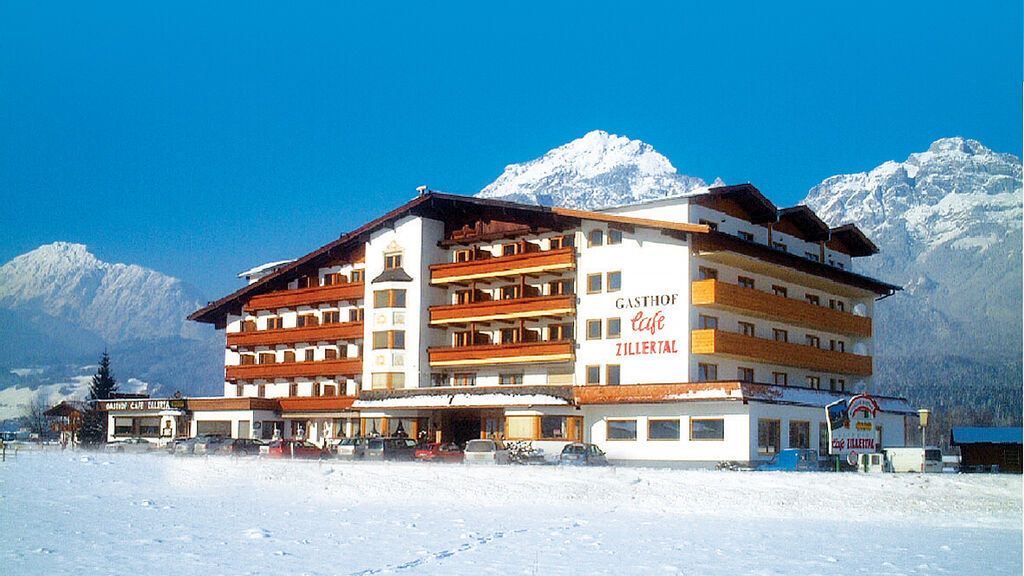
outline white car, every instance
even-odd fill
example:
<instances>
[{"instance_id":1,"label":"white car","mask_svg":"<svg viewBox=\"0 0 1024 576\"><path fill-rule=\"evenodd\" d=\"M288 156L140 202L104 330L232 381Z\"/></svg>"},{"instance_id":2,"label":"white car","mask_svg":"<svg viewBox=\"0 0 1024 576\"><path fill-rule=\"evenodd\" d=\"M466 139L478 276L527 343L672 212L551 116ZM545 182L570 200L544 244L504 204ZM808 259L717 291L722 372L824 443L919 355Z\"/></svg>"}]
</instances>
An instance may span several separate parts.
<instances>
[{"instance_id":1,"label":"white car","mask_svg":"<svg viewBox=\"0 0 1024 576\"><path fill-rule=\"evenodd\" d=\"M468 464L478 463L499 464L509 464L509 452L500 441L489 439L476 439L469 441L466 445L464 452L464 462Z\"/></svg>"},{"instance_id":2,"label":"white car","mask_svg":"<svg viewBox=\"0 0 1024 576\"><path fill-rule=\"evenodd\" d=\"M131 438L106 444L103 449L108 452L144 453L153 450L155 445L141 438Z\"/></svg>"}]
</instances>

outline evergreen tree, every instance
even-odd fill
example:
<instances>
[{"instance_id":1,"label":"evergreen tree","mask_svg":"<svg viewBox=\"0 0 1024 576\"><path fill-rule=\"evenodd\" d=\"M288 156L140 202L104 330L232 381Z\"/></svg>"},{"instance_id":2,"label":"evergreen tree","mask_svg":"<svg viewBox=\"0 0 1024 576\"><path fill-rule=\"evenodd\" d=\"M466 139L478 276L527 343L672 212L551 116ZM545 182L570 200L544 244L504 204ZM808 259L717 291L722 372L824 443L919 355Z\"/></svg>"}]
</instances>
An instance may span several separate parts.
<instances>
[{"instance_id":1,"label":"evergreen tree","mask_svg":"<svg viewBox=\"0 0 1024 576\"><path fill-rule=\"evenodd\" d=\"M83 413L81 425L79 429L79 443L84 446L90 446L105 443L107 434L107 417L106 412L100 409L96 401L110 399L117 390L118 386L110 370L110 361L108 353L104 350L97 372L93 377L87 401L88 409Z\"/></svg>"}]
</instances>

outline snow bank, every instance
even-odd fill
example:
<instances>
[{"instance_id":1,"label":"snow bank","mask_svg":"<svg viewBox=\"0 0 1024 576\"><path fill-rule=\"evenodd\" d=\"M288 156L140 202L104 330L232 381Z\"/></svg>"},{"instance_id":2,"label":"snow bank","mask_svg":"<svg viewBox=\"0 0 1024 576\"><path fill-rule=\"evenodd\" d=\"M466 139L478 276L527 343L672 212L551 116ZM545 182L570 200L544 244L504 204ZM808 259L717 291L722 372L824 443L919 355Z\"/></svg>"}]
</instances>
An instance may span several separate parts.
<instances>
[{"instance_id":1,"label":"snow bank","mask_svg":"<svg viewBox=\"0 0 1024 576\"><path fill-rule=\"evenodd\" d=\"M288 462L257 459L183 458L67 452L58 454L23 454L0 465L0 564L11 574L153 573L254 574L638 574L773 574L848 573L901 574L964 573L1021 574L1021 477L1017 476L887 475L703 472L630 468L584 469L549 467L471 467L455 465Z\"/></svg>"}]
</instances>

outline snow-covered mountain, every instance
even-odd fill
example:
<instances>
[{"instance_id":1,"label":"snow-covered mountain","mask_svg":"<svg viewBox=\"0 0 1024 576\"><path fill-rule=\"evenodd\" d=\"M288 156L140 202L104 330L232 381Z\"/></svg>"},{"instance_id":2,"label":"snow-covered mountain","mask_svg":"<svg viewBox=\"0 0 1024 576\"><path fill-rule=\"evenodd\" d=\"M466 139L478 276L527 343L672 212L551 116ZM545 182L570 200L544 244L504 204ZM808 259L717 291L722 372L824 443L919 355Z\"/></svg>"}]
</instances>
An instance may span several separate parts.
<instances>
[{"instance_id":1,"label":"snow-covered mountain","mask_svg":"<svg viewBox=\"0 0 1024 576\"><path fill-rule=\"evenodd\" d=\"M950 353L988 359L1021 356L1021 318L1022 176L1020 159L1010 154L995 153L975 140L948 138L935 141L926 152L911 154L905 162L889 161L868 172L830 177L810 191L804 202L831 226L854 221L881 249L878 255L857 261L858 271L902 285L905 290L879 305L876 324L879 350L891 355L910 354L940 355Z\"/></svg>"},{"instance_id":2,"label":"snow-covered mountain","mask_svg":"<svg viewBox=\"0 0 1024 576\"><path fill-rule=\"evenodd\" d=\"M171 392L178 390L195 394L219 394L222 380L219 350L223 343L212 328L186 321L186 316L206 302L197 291L179 280L137 265L112 264L99 261L84 245L59 242L23 254L0 267L0 379L0 419L17 416L24 410L20 405L40 391L52 402L67 397L82 397L100 354L105 348L110 351L115 375L125 391Z\"/></svg>"},{"instance_id":3,"label":"snow-covered mountain","mask_svg":"<svg viewBox=\"0 0 1024 576\"><path fill-rule=\"evenodd\" d=\"M597 209L639 202L652 199L686 194L707 186L702 179L679 174L668 159L644 142L595 130L582 137L552 150L541 157L527 162L507 166L500 177L481 191L477 196L523 203L582 209Z\"/></svg>"}]
</instances>

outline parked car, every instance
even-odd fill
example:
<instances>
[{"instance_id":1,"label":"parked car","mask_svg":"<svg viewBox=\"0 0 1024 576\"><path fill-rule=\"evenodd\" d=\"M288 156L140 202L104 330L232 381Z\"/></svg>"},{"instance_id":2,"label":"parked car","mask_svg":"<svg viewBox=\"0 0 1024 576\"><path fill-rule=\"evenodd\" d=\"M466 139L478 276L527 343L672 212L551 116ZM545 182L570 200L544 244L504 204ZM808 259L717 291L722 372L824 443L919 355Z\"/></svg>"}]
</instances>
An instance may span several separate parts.
<instances>
[{"instance_id":1,"label":"parked car","mask_svg":"<svg viewBox=\"0 0 1024 576\"><path fill-rule=\"evenodd\" d=\"M174 454L178 445L188 442L191 439L185 436L180 436L182 437L177 437L167 442L167 443L164 447L169 454Z\"/></svg>"},{"instance_id":2,"label":"parked car","mask_svg":"<svg viewBox=\"0 0 1024 576\"><path fill-rule=\"evenodd\" d=\"M270 458L297 458L318 459L327 457L331 454L326 450L312 443L305 441L289 439L271 442L268 447L268 452L267 456Z\"/></svg>"},{"instance_id":3,"label":"parked car","mask_svg":"<svg viewBox=\"0 0 1024 576\"><path fill-rule=\"evenodd\" d=\"M141 438L130 438L123 440L106 444L103 450L110 452L139 453L144 453L153 450L155 445Z\"/></svg>"},{"instance_id":4,"label":"parked car","mask_svg":"<svg viewBox=\"0 0 1024 576\"><path fill-rule=\"evenodd\" d=\"M467 442L464 452L464 460L466 464L475 463L482 463L505 464L509 464L509 453L500 441L489 439L475 439Z\"/></svg>"},{"instance_id":5,"label":"parked car","mask_svg":"<svg viewBox=\"0 0 1024 576\"><path fill-rule=\"evenodd\" d=\"M217 434L200 434L195 440L193 452L196 454L218 453L220 447L226 440L225 436Z\"/></svg>"},{"instance_id":6,"label":"parked car","mask_svg":"<svg viewBox=\"0 0 1024 576\"><path fill-rule=\"evenodd\" d=\"M571 443L564 446L558 460L559 464L568 465L601 466L608 466L609 463L604 452L596 444L582 443Z\"/></svg>"},{"instance_id":7,"label":"parked car","mask_svg":"<svg viewBox=\"0 0 1024 576\"><path fill-rule=\"evenodd\" d=\"M175 455L186 454L193 454L198 438L188 438L183 441L177 442L174 446L173 452Z\"/></svg>"},{"instance_id":8,"label":"parked car","mask_svg":"<svg viewBox=\"0 0 1024 576\"><path fill-rule=\"evenodd\" d=\"M436 443L428 443L421 446L416 450L414 455L417 460L425 461L448 462L462 462L464 458L464 454L460 447L454 443L448 443L444 444Z\"/></svg>"},{"instance_id":9,"label":"parked car","mask_svg":"<svg viewBox=\"0 0 1024 576\"><path fill-rule=\"evenodd\" d=\"M357 437L351 437L349 438L343 438L336 447L335 451L338 458L345 459L359 459L363 458L368 440L367 438Z\"/></svg>"},{"instance_id":10,"label":"parked car","mask_svg":"<svg viewBox=\"0 0 1024 576\"><path fill-rule=\"evenodd\" d=\"M255 439L242 438L240 439L227 439L220 445L219 450L221 454L242 455L258 455L263 442Z\"/></svg>"},{"instance_id":11,"label":"parked car","mask_svg":"<svg viewBox=\"0 0 1024 576\"><path fill-rule=\"evenodd\" d=\"M794 448L781 450L770 462L761 465L757 467L757 471L819 471L818 458L817 450L802 449L795 449Z\"/></svg>"},{"instance_id":12,"label":"parked car","mask_svg":"<svg viewBox=\"0 0 1024 576\"><path fill-rule=\"evenodd\" d=\"M415 440L408 438L370 438L367 442L364 452L364 459L391 460L413 460L417 448L417 444Z\"/></svg>"}]
</instances>

